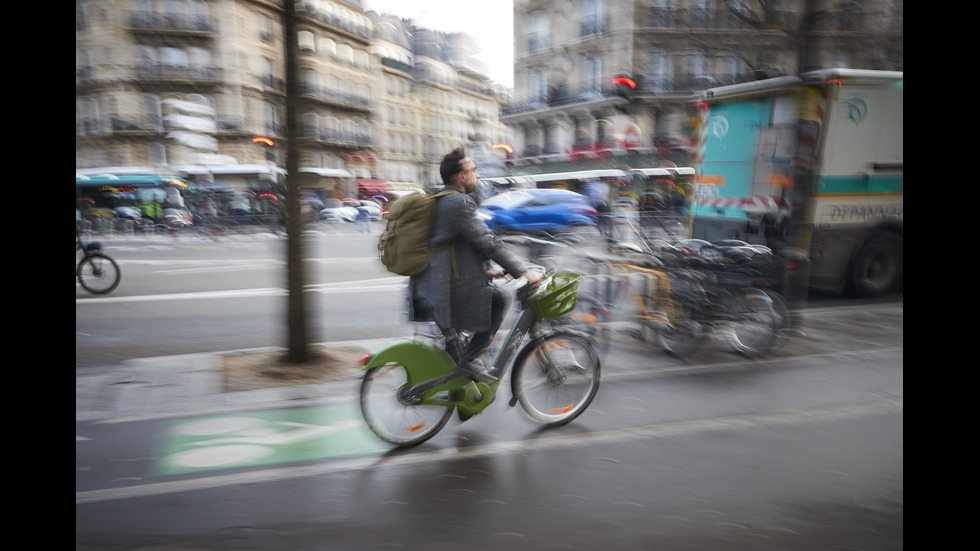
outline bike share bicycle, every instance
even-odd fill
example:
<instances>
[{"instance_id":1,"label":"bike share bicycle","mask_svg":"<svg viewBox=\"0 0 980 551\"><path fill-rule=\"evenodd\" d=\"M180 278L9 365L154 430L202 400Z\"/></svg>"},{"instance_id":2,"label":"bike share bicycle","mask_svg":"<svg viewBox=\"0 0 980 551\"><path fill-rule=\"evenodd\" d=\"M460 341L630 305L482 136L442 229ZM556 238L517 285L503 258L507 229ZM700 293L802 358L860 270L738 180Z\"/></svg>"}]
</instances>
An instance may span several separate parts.
<instances>
[{"instance_id":1,"label":"bike share bicycle","mask_svg":"<svg viewBox=\"0 0 980 551\"><path fill-rule=\"evenodd\" d=\"M101 243L95 242L83 243L81 232L76 225L76 253L81 252L82 256L78 261L76 267L76 277L80 285L87 291L94 294L108 294L117 287L121 279L121 272L117 263L111 257L104 253Z\"/></svg>"},{"instance_id":2,"label":"bike share bicycle","mask_svg":"<svg viewBox=\"0 0 980 551\"><path fill-rule=\"evenodd\" d=\"M496 383L473 382L457 373L455 360L445 349L430 343L411 340L393 344L362 359L365 374L361 384L360 399L361 410L368 427L380 438L399 447L414 446L426 441L443 429L455 410L463 421L481 412L494 401L503 377L510 368L511 407L519 404L530 419L546 426L559 426L569 423L588 408L599 388L600 362L587 337L576 332L555 330L546 321L561 317L574 309L581 275L573 272L558 271L550 273L533 289L522 279L514 283L520 310L508 335L488 370L497 379ZM521 346L527 335L531 340Z\"/></svg>"}]
</instances>

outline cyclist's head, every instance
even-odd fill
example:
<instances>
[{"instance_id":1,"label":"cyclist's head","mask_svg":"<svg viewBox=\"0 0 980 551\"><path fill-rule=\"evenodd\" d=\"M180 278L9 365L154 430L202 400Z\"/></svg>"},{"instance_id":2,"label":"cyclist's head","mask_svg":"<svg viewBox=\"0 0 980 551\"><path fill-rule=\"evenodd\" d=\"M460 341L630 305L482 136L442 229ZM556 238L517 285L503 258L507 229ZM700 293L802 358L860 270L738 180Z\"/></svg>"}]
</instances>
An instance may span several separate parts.
<instances>
[{"instance_id":1,"label":"cyclist's head","mask_svg":"<svg viewBox=\"0 0 980 551\"><path fill-rule=\"evenodd\" d=\"M464 170L463 164L469 164L464 161L472 162L467 156L466 150L462 147L458 147L446 155L441 162L440 170L440 174L445 185L450 185L452 177Z\"/></svg>"}]
</instances>

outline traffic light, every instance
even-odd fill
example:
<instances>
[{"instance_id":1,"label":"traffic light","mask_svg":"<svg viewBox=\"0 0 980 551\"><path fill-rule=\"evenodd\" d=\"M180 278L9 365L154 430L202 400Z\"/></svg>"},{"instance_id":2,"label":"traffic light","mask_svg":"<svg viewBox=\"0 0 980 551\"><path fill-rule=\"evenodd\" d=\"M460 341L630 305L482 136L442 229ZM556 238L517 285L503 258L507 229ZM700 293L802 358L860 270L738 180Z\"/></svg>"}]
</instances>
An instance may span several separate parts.
<instances>
[{"instance_id":1,"label":"traffic light","mask_svg":"<svg viewBox=\"0 0 980 551\"><path fill-rule=\"evenodd\" d=\"M266 149L265 156L266 160L271 162L275 162L275 153L274 151L275 143L272 139L265 137L261 136L257 136L252 138L251 142L265 146L262 148Z\"/></svg>"},{"instance_id":2,"label":"traffic light","mask_svg":"<svg viewBox=\"0 0 980 551\"><path fill-rule=\"evenodd\" d=\"M636 82L631 78L623 76L618 76L613 78L613 83L617 91L620 95L632 93L636 88Z\"/></svg>"},{"instance_id":3,"label":"traffic light","mask_svg":"<svg viewBox=\"0 0 980 551\"><path fill-rule=\"evenodd\" d=\"M626 75L619 75L612 78L613 91L617 95L627 101L616 106L617 109L624 113L633 113L633 107L634 97L639 87L639 84L636 78Z\"/></svg>"}]
</instances>

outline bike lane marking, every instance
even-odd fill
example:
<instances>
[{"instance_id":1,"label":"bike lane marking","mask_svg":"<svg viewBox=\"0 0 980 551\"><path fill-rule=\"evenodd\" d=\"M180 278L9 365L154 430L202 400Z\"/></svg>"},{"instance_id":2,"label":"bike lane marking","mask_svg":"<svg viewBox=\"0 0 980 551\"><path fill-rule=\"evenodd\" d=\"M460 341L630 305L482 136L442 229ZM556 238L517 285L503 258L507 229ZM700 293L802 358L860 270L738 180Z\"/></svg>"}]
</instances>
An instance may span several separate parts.
<instances>
[{"instance_id":1,"label":"bike lane marking","mask_svg":"<svg viewBox=\"0 0 980 551\"><path fill-rule=\"evenodd\" d=\"M183 419L169 422L156 442L158 460L151 469L154 476L182 475L232 468L251 467L362 455L386 451L390 449L367 429L356 404L339 404Z\"/></svg>"}]
</instances>

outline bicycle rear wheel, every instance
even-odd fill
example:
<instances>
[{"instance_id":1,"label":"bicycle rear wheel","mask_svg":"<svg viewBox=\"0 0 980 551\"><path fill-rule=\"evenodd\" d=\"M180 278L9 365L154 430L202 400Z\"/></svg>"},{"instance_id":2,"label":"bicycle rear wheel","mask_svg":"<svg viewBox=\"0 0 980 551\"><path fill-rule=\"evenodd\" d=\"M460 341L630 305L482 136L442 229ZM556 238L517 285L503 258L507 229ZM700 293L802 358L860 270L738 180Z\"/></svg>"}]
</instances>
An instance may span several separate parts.
<instances>
[{"instance_id":1,"label":"bicycle rear wheel","mask_svg":"<svg viewBox=\"0 0 980 551\"><path fill-rule=\"evenodd\" d=\"M700 340L702 312L694 297L690 297L686 295L677 295L669 300L667 305L672 314L663 314L667 321L653 323L650 327L656 334L659 345L664 352L678 358L682 358L691 355L703 344Z\"/></svg>"},{"instance_id":2,"label":"bicycle rear wheel","mask_svg":"<svg viewBox=\"0 0 980 551\"><path fill-rule=\"evenodd\" d=\"M117 287L121 279L121 273L117 264L112 258L100 253L88 253L79 263L76 270L76 277L82 287L89 292L95 294L108 294Z\"/></svg>"},{"instance_id":3,"label":"bicycle rear wheel","mask_svg":"<svg viewBox=\"0 0 980 551\"><path fill-rule=\"evenodd\" d=\"M360 404L363 416L369 428L381 439L400 447L414 446L424 442L439 432L448 421L454 409L453 407L421 404L404 399L401 392L406 386L408 381L406 369L398 364L387 364L369 369L363 378L360 391Z\"/></svg>"},{"instance_id":4,"label":"bicycle rear wheel","mask_svg":"<svg viewBox=\"0 0 980 551\"><path fill-rule=\"evenodd\" d=\"M511 383L514 394L527 416L534 421L550 426L567 424L587 409L597 392L600 376L600 359L585 336L569 333L556 333L532 340L521 351L515 362Z\"/></svg>"}]
</instances>

